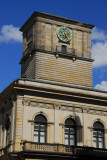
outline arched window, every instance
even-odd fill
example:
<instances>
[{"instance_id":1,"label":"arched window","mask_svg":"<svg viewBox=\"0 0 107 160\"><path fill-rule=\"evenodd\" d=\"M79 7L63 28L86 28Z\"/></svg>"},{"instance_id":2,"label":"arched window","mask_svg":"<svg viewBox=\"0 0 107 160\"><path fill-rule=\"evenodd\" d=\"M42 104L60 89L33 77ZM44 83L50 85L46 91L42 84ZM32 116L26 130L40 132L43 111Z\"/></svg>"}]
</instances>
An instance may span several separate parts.
<instances>
[{"instance_id":1,"label":"arched window","mask_svg":"<svg viewBox=\"0 0 107 160\"><path fill-rule=\"evenodd\" d=\"M102 123L100 122L95 122L93 125L93 141L94 147L99 148L104 148L104 127Z\"/></svg>"},{"instance_id":2,"label":"arched window","mask_svg":"<svg viewBox=\"0 0 107 160\"><path fill-rule=\"evenodd\" d=\"M40 114L41 115L37 115L34 120L34 142L42 143L46 143L46 135L47 123L47 119L44 117L46 116L44 116Z\"/></svg>"},{"instance_id":3,"label":"arched window","mask_svg":"<svg viewBox=\"0 0 107 160\"><path fill-rule=\"evenodd\" d=\"M10 142L10 129L11 125L10 116L7 114L4 121L4 127L6 131L6 147Z\"/></svg>"},{"instance_id":4,"label":"arched window","mask_svg":"<svg viewBox=\"0 0 107 160\"><path fill-rule=\"evenodd\" d=\"M68 145L76 145L76 125L74 120L70 118L68 118L65 122L65 144Z\"/></svg>"}]
</instances>

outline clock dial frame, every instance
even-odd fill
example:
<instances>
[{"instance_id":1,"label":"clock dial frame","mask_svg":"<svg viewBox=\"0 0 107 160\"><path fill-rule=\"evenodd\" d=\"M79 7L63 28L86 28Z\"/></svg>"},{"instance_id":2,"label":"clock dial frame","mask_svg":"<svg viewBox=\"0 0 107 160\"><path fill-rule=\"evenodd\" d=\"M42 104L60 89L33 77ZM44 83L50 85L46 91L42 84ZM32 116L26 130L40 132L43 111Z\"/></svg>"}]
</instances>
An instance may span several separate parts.
<instances>
[{"instance_id":1,"label":"clock dial frame","mask_svg":"<svg viewBox=\"0 0 107 160\"><path fill-rule=\"evenodd\" d=\"M69 43L70 42L72 38L72 34L70 29L66 27L59 27L59 29L57 31L57 36L59 40L65 43Z\"/></svg>"}]
</instances>

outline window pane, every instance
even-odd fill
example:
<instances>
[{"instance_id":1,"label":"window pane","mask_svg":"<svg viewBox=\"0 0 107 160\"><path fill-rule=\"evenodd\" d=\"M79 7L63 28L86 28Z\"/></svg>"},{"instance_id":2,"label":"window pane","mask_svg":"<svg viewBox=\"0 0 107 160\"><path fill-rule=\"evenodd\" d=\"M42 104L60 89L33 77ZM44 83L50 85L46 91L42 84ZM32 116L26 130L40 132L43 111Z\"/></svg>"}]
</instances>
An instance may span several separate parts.
<instances>
[{"instance_id":1,"label":"window pane","mask_svg":"<svg viewBox=\"0 0 107 160\"><path fill-rule=\"evenodd\" d=\"M102 138L98 138L98 142L99 148L103 148L103 139Z\"/></svg>"},{"instance_id":2,"label":"window pane","mask_svg":"<svg viewBox=\"0 0 107 160\"><path fill-rule=\"evenodd\" d=\"M68 142L68 140L69 139L65 138L65 145L66 145L70 144Z\"/></svg>"},{"instance_id":3,"label":"window pane","mask_svg":"<svg viewBox=\"0 0 107 160\"><path fill-rule=\"evenodd\" d=\"M68 136L69 135L65 134L65 138L68 138Z\"/></svg>"},{"instance_id":4,"label":"window pane","mask_svg":"<svg viewBox=\"0 0 107 160\"><path fill-rule=\"evenodd\" d=\"M70 134L74 134L75 133L75 129L74 128L70 128Z\"/></svg>"},{"instance_id":5,"label":"window pane","mask_svg":"<svg viewBox=\"0 0 107 160\"><path fill-rule=\"evenodd\" d=\"M45 137L44 136L40 136L40 143L44 143L45 141Z\"/></svg>"},{"instance_id":6,"label":"window pane","mask_svg":"<svg viewBox=\"0 0 107 160\"><path fill-rule=\"evenodd\" d=\"M98 138L98 141L101 142L104 140L102 138Z\"/></svg>"},{"instance_id":7,"label":"window pane","mask_svg":"<svg viewBox=\"0 0 107 160\"><path fill-rule=\"evenodd\" d=\"M38 130L39 129L39 125L37 124L34 125L34 130Z\"/></svg>"},{"instance_id":8,"label":"window pane","mask_svg":"<svg viewBox=\"0 0 107 160\"><path fill-rule=\"evenodd\" d=\"M40 129L41 131L45 131L45 125L40 125Z\"/></svg>"},{"instance_id":9,"label":"window pane","mask_svg":"<svg viewBox=\"0 0 107 160\"><path fill-rule=\"evenodd\" d=\"M38 135L38 131L34 131L34 135Z\"/></svg>"},{"instance_id":10,"label":"window pane","mask_svg":"<svg viewBox=\"0 0 107 160\"><path fill-rule=\"evenodd\" d=\"M98 137L103 137L103 132L102 131L98 131Z\"/></svg>"},{"instance_id":11,"label":"window pane","mask_svg":"<svg viewBox=\"0 0 107 160\"><path fill-rule=\"evenodd\" d=\"M38 136L34 136L34 142L38 142Z\"/></svg>"},{"instance_id":12,"label":"window pane","mask_svg":"<svg viewBox=\"0 0 107 160\"><path fill-rule=\"evenodd\" d=\"M45 136L45 132L40 132L41 137L42 135Z\"/></svg>"},{"instance_id":13,"label":"window pane","mask_svg":"<svg viewBox=\"0 0 107 160\"><path fill-rule=\"evenodd\" d=\"M99 148L103 148L103 138L98 138L98 140Z\"/></svg>"},{"instance_id":14,"label":"window pane","mask_svg":"<svg viewBox=\"0 0 107 160\"><path fill-rule=\"evenodd\" d=\"M93 132L93 136L97 136L97 131L94 130Z\"/></svg>"},{"instance_id":15,"label":"window pane","mask_svg":"<svg viewBox=\"0 0 107 160\"><path fill-rule=\"evenodd\" d=\"M74 138L72 139L70 139L70 145L75 145L75 141Z\"/></svg>"},{"instance_id":16,"label":"window pane","mask_svg":"<svg viewBox=\"0 0 107 160\"><path fill-rule=\"evenodd\" d=\"M101 142L103 141L99 142L99 148L103 148L103 142Z\"/></svg>"},{"instance_id":17,"label":"window pane","mask_svg":"<svg viewBox=\"0 0 107 160\"><path fill-rule=\"evenodd\" d=\"M95 136L93 139L93 144L96 149L97 146L97 140Z\"/></svg>"},{"instance_id":18,"label":"window pane","mask_svg":"<svg viewBox=\"0 0 107 160\"><path fill-rule=\"evenodd\" d=\"M65 133L69 133L69 128L65 128Z\"/></svg>"},{"instance_id":19,"label":"window pane","mask_svg":"<svg viewBox=\"0 0 107 160\"><path fill-rule=\"evenodd\" d=\"M75 145L75 136L74 135L70 135L70 145Z\"/></svg>"},{"instance_id":20,"label":"window pane","mask_svg":"<svg viewBox=\"0 0 107 160\"><path fill-rule=\"evenodd\" d=\"M70 139L73 138L71 139L75 139L75 136L74 135L70 135Z\"/></svg>"}]
</instances>

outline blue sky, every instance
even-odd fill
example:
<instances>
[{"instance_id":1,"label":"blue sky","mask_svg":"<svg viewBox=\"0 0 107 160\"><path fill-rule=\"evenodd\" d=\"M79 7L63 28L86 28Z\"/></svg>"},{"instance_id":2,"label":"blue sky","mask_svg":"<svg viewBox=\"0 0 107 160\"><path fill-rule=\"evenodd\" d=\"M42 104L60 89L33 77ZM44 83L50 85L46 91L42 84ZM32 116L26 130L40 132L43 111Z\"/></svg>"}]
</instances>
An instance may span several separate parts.
<instances>
[{"instance_id":1,"label":"blue sky","mask_svg":"<svg viewBox=\"0 0 107 160\"><path fill-rule=\"evenodd\" d=\"M92 38L92 55L95 60L94 64L93 65L93 87L98 88L96 89L106 90L107 92L107 0L65 0L67 1L61 0L7 0L3 0L2 2L1 0L0 11L0 57L1 55L0 62L0 92L8 86L11 82L19 77L21 72L21 67L19 63L21 59L22 53L22 39L21 34L18 30L30 16L34 11L38 11L42 12L49 13L65 17L75 20L94 25L97 27L93 29Z\"/></svg>"}]
</instances>

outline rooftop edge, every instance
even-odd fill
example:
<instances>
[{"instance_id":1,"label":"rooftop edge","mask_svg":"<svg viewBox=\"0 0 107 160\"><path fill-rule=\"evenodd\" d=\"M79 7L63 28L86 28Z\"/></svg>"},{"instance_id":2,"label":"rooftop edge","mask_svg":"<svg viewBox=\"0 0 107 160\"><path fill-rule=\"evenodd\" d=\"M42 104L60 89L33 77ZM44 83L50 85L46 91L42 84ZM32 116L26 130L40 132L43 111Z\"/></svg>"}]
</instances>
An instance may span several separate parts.
<instances>
[{"instance_id":1,"label":"rooftop edge","mask_svg":"<svg viewBox=\"0 0 107 160\"><path fill-rule=\"evenodd\" d=\"M28 19L20 29L20 31L22 31L23 33L24 28L31 20L32 19L35 17L41 16L39 17L41 17L55 20L64 22L69 23L75 24L82 27L90 28L91 29L95 27L94 25L89 24L74 20L68 18L55 15L47 13L39 12L35 11Z\"/></svg>"}]
</instances>

